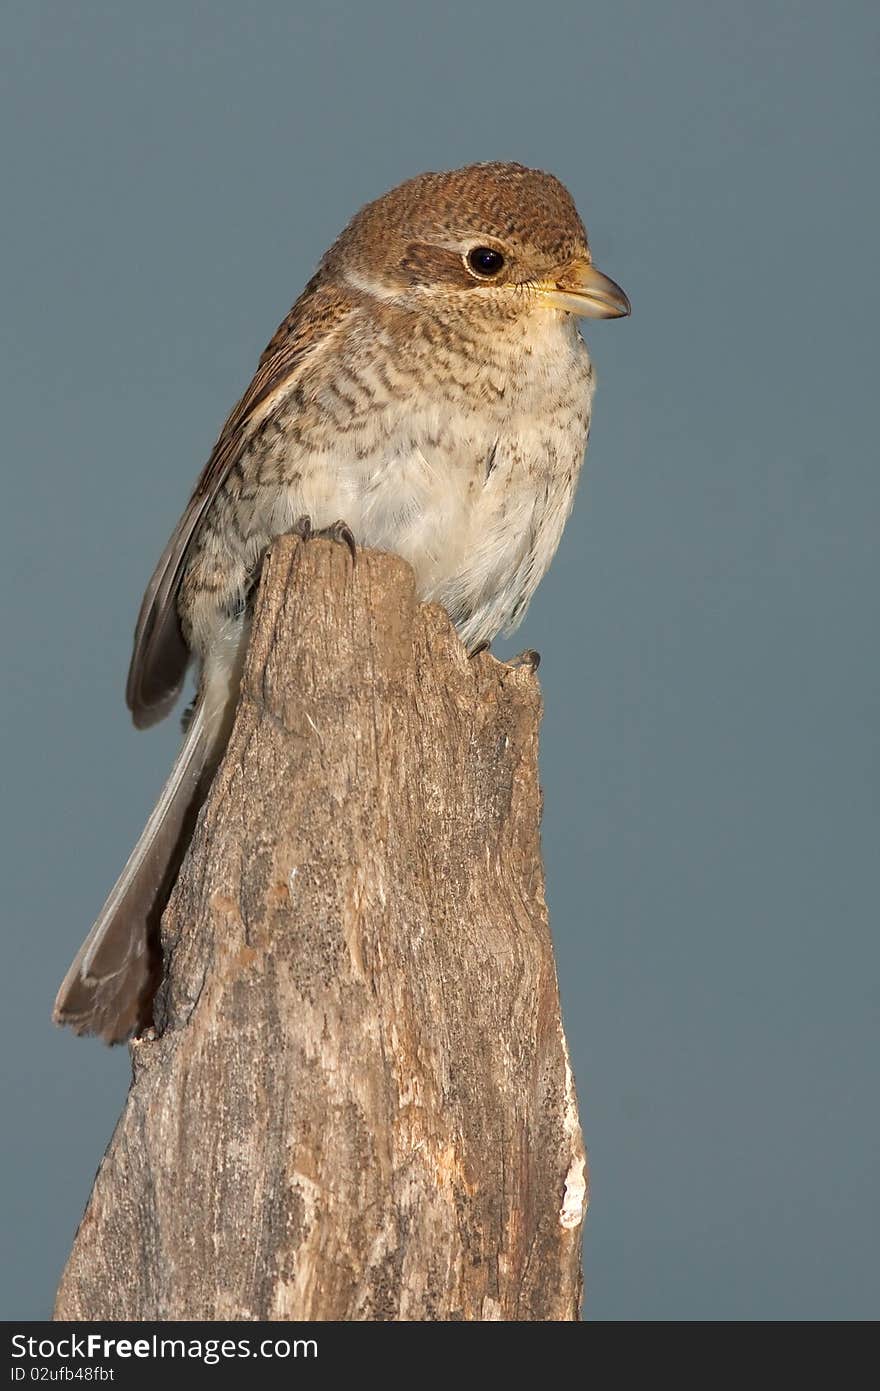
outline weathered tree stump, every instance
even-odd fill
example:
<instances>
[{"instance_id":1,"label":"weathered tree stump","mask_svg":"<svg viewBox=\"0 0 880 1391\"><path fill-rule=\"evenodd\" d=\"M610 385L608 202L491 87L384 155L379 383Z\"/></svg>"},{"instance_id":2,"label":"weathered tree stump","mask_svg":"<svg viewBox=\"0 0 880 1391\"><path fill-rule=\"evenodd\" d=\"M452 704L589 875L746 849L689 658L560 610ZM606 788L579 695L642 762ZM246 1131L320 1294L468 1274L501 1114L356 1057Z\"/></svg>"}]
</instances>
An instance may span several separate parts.
<instances>
[{"instance_id":1,"label":"weathered tree stump","mask_svg":"<svg viewBox=\"0 0 880 1391\"><path fill-rule=\"evenodd\" d=\"M579 1316L581 1224L586 1204L585 1158L560 1015L540 856L537 749L541 699L534 675L481 655L470 661L441 608L416 604L411 569L393 556L360 551L355 566L344 546L285 538L266 560L235 728L162 923L166 976L158 1001L156 1037L134 1043L132 1089L98 1175L58 1292L56 1317L66 1319L473 1319L574 1320Z\"/></svg>"}]
</instances>

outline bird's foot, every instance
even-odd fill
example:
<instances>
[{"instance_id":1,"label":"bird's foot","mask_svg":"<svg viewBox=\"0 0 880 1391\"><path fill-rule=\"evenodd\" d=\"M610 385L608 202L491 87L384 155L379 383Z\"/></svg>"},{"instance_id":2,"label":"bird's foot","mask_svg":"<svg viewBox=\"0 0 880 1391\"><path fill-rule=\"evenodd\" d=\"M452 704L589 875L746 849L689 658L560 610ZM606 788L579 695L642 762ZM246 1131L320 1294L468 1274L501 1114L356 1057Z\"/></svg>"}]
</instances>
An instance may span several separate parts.
<instances>
[{"instance_id":1,"label":"bird's foot","mask_svg":"<svg viewBox=\"0 0 880 1391\"><path fill-rule=\"evenodd\" d=\"M181 732L185 735L188 731L197 708L198 702L198 696L194 696L183 712L180 720Z\"/></svg>"},{"instance_id":2,"label":"bird's foot","mask_svg":"<svg viewBox=\"0 0 880 1391\"><path fill-rule=\"evenodd\" d=\"M338 520L316 534L322 537L346 545L350 553L353 563L357 561L356 544L355 537L348 523L343 520Z\"/></svg>"},{"instance_id":3,"label":"bird's foot","mask_svg":"<svg viewBox=\"0 0 880 1391\"><path fill-rule=\"evenodd\" d=\"M354 535L349 525L343 520L337 520L329 526L316 531L313 529L310 516L304 515L296 520L291 529L292 533L304 541L308 541L312 539L325 539L344 544L348 547L353 563L356 562L356 544Z\"/></svg>"},{"instance_id":4,"label":"bird's foot","mask_svg":"<svg viewBox=\"0 0 880 1391\"><path fill-rule=\"evenodd\" d=\"M535 649L526 649L511 659L507 664L510 667L515 669L524 668L533 673L537 671L541 660L540 654Z\"/></svg>"}]
</instances>

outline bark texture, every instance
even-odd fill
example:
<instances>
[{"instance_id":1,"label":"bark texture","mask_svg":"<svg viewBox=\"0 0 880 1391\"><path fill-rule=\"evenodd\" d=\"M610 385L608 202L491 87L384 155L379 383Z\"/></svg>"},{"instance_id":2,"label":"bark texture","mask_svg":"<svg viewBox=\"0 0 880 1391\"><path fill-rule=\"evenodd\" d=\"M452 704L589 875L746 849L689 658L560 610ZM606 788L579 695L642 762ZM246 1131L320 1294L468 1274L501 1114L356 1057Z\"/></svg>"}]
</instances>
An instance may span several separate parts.
<instances>
[{"instance_id":1,"label":"bark texture","mask_svg":"<svg viewBox=\"0 0 880 1391\"><path fill-rule=\"evenodd\" d=\"M166 976L158 1001L156 1037L134 1043L132 1089L99 1172L57 1295L56 1317L66 1319L576 1319L580 1301L580 1234L587 1196L585 1158L560 1014L539 844L540 795L537 762L540 695L533 673L507 667L485 653L469 661L442 609L416 604L411 570L394 556L360 551L354 567L345 546L285 538L266 560L235 728L162 923Z\"/></svg>"}]
</instances>

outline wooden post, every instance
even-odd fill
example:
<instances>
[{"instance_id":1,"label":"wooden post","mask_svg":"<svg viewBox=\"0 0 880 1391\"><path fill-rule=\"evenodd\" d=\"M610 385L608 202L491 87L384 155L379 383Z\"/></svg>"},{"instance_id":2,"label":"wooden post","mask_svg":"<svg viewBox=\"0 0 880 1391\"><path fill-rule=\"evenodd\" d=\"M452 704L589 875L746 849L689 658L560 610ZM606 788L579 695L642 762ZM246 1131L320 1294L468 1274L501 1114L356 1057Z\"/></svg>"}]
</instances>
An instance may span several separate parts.
<instances>
[{"instance_id":1,"label":"wooden post","mask_svg":"<svg viewBox=\"0 0 880 1391\"><path fill-rule=\"evenodd\" d=\"M284 538L266 560L236 724L162 924L166 977L157 1004L157 1036L134 1042L132 1089L98 1175L57 1295L57 1319L470 1319L573 1320L579 1316L581 1226L587 1199L585 1158L560 1014L539 847L538 685L530 670L509 668L486 653L469 660L441 608L416 604L410 567L391 555L360 551L355 565L344 546Z\"/></svg>"}]
</instances>

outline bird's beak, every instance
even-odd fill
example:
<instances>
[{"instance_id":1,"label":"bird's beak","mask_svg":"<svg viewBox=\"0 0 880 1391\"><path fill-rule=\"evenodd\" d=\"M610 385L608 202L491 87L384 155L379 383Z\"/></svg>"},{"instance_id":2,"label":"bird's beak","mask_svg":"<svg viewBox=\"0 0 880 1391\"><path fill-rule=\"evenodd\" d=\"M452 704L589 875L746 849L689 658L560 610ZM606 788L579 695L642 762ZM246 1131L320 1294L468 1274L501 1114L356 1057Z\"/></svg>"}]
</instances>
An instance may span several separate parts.
<instances>
[{"instance_id":1,"label":"bird's beak","mask_svg":"<svg viewBox=\"0 0 880 1391\"><path fill-rule=\"evenodd\" d=\"M630 301L625 293L614 281L602 274L586 261L577 261L563 273L557 281L546 281L537 286L545 303L549 306L577 316L593 318L613 318L627 316L631 313Z\"/></svg>"}]
</instances>

